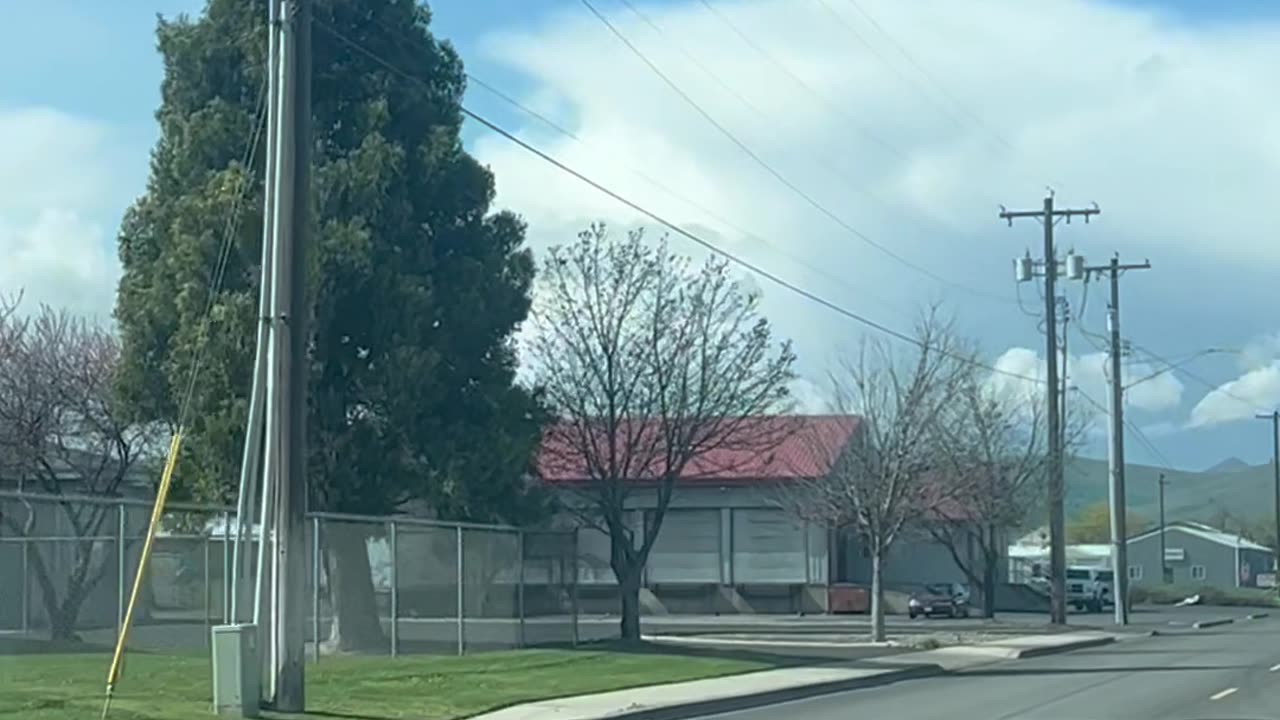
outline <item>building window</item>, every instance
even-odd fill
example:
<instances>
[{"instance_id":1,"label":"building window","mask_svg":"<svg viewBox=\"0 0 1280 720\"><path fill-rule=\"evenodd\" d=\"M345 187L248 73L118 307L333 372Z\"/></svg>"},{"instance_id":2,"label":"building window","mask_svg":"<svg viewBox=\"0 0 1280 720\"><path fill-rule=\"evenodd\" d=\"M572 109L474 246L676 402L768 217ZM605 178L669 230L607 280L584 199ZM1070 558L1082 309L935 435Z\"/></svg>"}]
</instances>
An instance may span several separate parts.
<instances>
[{"instance_id":1,"label":"building window","mask_svg":"<svg viewBox=\"0 0 1280 720\"><path fill-rule=\"evenodd\" d=\"M1143 567L1140 565L1128 565L1128 579L1135 581L1140 581L1143 577Z\"/></svg>"},{"instance_id":2,"label":"building window","mask_svg":"<svg viewBox=\"0 0 1280 720\"><path fill-rule=\"evenodd\" d=\"M1190 565L1190 576L1192 580L1204 580L1206 577L1206 568L1202 565Z\"/></svg>"}]
</instances>

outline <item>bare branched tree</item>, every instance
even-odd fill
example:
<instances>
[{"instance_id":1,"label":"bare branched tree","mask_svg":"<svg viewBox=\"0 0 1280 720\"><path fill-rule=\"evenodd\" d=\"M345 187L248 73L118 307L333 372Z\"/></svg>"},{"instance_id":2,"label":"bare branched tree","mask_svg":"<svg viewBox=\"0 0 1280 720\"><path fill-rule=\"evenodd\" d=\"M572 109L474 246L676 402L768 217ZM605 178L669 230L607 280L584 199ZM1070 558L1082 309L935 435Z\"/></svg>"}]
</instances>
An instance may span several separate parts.
<instances>
[{"instance_id":1,"label":"bare branched tree","mask_svg":"<svg viewBox=\"0 0 1280 720\"><path fill-rule=\"evenodd\" d=\"M935 465L947 480L946 493L937 498L929 512L935 521L925 525L929 534L947 549L981 599L983 617L993 617L999 565L1008 545L1007 531L1024 525L1029 516L1047 507L1047 422L1042 385L996 378L974 363L959 385L955 399L938 417L933 436ZM1070 411L1061 426L1064 453L1078 447L1088 427L1088 415Z\"/></svg>"},{"instance_id":2,"label":"bare branched tree","mask_svg":"<svg viewBox=\"0 0 1280 720\"><path fill-rule=\"evenodd\" d=\"M1007 543L1006 530L1020 525L1031 511L1044 503L1047 441L1044 407L1033 395L995 389L975 370L961 382L957 395L935 425L934 447L937 467L950 479L950 494L930 508L936 520L926 526L932 537L946 548L980 598L984 617L994 617L998 564Z\"/></svg>"},{"instance_id":3,"label":"bare branched tree","mask_svg":"<svg viewBox=\"0 0 1280 720\"><path fill-rule=\"evenodd\" d=\"M155 449L156 429L128 421L119 410L112 389L119 352L118 341L108 331L61 311L42 306L33 317L17 313L17 297L0 304L0 480L24 491L55 495L115 496L135 464ZM65 500L58 502L58 515L42 515L32 502L23 502L20 511L0 513L0 522L7 533L30 538L54 531L42 523L63 525L75 540L69 543L34 543L28 547L29 560L55 640L73 637L81 606L112 564L108 553L94 551L112 507ZM66 562L66 576L54 577L51 567ZM52 553L69 553L69 559L54 561Z\"/></svg>"},{"instance_id":4,"label":"bare branched tree","mask_svg":"<svg viewBox=\"0 0 1280 720\"><path fill-rule=\"evenodd\" d=\"M758 314L758 299L731 279L726 262L712 259L699 268L668 251L665 242L647 245L640 231L631 232L625 241L613 241L602 224L581 233L576 244L552 249L540 275L542 286L535 311L536 335L528 349L538 382L559 419L547 430L542 463L560 477L573 477L571 507L585 523L610 537L610 563L620 587L622 638L639 639L639 595L642 573L678 483L694 464L725 448L767 453L782 440L778 423L760 423L760 416L784 409L794 358L789 343L775 343L769 323ZM627 521L630 496L639 486L654 494L648 520L637 528Z\"/></svg>"},{"instance_id":5,"label":"bare branched tree","mask_svg":"<svg viewBox=\"0 0 1280 720\"><path fill-rule=\"evenodd\" d=\"M946 411L965 375L965 351L956 340L951 324L941 319L936 309L929 310L918 323L914 346L906 351L880 339L864 339L857 354L840 362L839 368L830 375L831 411L857 417L857 428L849 439L827 436L806 438L815 454L832 468L825 475L789 485L778 498L783 508L802 520L854 531L866 548L872 564L871 611L872 640L881 641L885 638L883 570L888 552L912 522L938 501L930 436L936 418Z\"/></svg>"}]
</instances>

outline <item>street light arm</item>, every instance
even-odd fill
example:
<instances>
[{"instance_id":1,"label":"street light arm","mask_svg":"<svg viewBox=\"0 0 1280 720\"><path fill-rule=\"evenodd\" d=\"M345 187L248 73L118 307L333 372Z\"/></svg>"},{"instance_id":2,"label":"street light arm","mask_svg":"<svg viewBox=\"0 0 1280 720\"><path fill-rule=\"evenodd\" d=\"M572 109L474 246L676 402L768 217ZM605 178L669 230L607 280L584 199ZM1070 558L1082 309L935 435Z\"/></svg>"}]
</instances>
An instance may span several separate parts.
<instances>
[{"instance_id":1,"label":"street light arm","mask_svg":"<svg viewBox=\"0 0 1280 720\"><path fill-rule=\"evenodd\" d=\"M1213 354L1228 352L1230 351L1219 348L1209 348L1198 352L1177 363L1169 363L1163 368L1122 386L1125 391L1137 385L1178 369L1187 364L1202 357Z\"/></svg>"}]
</instances>

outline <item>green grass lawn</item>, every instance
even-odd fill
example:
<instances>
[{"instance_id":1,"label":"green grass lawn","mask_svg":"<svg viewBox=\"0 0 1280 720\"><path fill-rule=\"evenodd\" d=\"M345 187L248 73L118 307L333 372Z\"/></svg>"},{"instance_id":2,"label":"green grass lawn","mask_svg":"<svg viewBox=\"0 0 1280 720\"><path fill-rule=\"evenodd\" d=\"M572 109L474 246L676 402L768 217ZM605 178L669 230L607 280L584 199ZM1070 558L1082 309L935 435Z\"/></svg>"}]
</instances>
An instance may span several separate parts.
<instances>
[{"instance_id":1,"label":"green grass lawn","mask_svg":"<svg viewBox=\"0 0 1280 720\"><path fill-rule=\"evenodd\" d=\"M308 717L377 720L397 718L459 718L527 701L747 672L776 665L776 659L748 655L684 654L651 648L621 649L615 646L589 646L578 649L542 649L485 653L460 657L419 656L405 657L326 657L317 665L307 665ZM40 720L97 720L101 709L110 655L94 652L0 656L0 718ZM206 657L130 654L112 706L111 720L180 720L210 717L210 665Z\"/></svg>"}]
</instances>

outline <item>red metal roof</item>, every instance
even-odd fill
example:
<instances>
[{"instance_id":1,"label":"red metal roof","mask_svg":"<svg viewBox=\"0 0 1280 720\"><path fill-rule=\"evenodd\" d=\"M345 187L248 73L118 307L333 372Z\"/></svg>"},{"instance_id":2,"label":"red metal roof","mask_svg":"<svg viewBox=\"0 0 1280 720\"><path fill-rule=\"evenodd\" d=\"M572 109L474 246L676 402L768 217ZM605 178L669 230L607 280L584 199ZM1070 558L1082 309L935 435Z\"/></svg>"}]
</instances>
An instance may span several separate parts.
<instances>
[{"instance_id":1,"label":"red metal roof","mask_svg":"<svg viewBox=\"0 0 1280 720\"><path fill-rule=\"evenodd\" d=\"M849 415L790 415L752 418L745 421L731 439L692 459L684 469L681 481L717 483L742 483L765 482L821 476L827 472L835 455L843 448L859 425L860 418ZM539 475L548 483L581 483L589 479L586 460L573 450L579 438L571 426L563 424L549 429L545 434L538 460ZM635 473L634 481L655 480L661 469L652 467L655 463L642 463L650 466Z\"/></svg>"}]
</instances>

